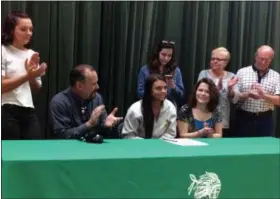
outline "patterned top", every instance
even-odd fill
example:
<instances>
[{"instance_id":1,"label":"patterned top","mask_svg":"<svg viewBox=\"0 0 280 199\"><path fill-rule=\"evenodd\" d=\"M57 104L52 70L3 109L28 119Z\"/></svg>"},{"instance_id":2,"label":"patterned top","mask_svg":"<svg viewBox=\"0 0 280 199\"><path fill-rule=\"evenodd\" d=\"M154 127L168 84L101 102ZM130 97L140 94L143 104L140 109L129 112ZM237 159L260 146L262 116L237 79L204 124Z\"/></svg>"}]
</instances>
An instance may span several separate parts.
<instances>
[{"instance_id":1,"label":"patterned top","mask_svg":"<svg viewBox=\"0 0 280 199\"><path fill-rule=\"evenodd\" d=\"M231 78L235 76L234 73L228 72L227 70L227 76L222 79L222 88L220 91L220 95L218 109L222 116L223 122L223 128L229 128L230 114L230 106L231 100L228 96L228 82ZM198 79L198 81L203 78L208 78L212 80L217 85L219 81L219 78L214 77L211 73L209 69L208 70L204 70L200 72ZM237 86L236 84L233 88L234 92L235 91L237 90Z\"/></svg>"},{"instance_id":2,"label":"patterned top","mask_svg":"<svg viewBox=\"0 0 280 199\"><path fill-rule=\"evenodd\" d=\"M194 116L192 110L192 108L189 108L188 105L183 105L180 109L179 114L178 112L177 120L179 120L185 122L189 124L188 127L188 132L192 132L197 131L201 129L201 127L199 128L196 124ZM217 108L212 114L212 116L208 121L207 119L207 124L210 120L211 121L208 125L209 127L214 128L216 123L222 122L222 118L220 113Z\"/></svg>"},{"instance_id":3,"label":"patterned top","mask_svg":"<svg viewBox=\"0 0 280 199\"><path fill-rule=\"evenodd\" d=\"M274 70L270 69L261 77L258 72L255 66L253 65L254 66L249 66L239 69L237 73L237 77L239 78L238 86L239 92L249 92L251 88L251 86L255 83L259 83L262 87L265 93L267 93L271 95L280 95L280 74ZM257 100L250 98L249 98L243 102L238 102L237 107L245 111L258 113L256 112L263 112L274 109L274 105L268 102L263 99L259 99Z\"/></svg>"}]
</instances>

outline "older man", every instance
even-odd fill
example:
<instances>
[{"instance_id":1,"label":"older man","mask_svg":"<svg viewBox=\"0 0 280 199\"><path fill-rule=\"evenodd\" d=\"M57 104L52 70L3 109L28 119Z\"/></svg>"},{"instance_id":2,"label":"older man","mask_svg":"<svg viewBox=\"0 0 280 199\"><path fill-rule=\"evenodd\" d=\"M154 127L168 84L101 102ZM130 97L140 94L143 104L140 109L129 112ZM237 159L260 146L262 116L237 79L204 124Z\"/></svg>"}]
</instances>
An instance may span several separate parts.
<instances>
[{"instance_id":1,"label":"older man","mask_svg":"<svg viewBox=\"0 0 280 199\"><path fill-rule=\"evenodd\" d=\"M244 137L274 136L274 129L272 111L274 110L274 106L280 106L280 77L279 73L271 69L270 65L274 57L274 50L269 46L265 45L258 48L255 57L255 61L253 65L242 68L237 72L237 76L239 79L238 85L239 91L239 99L237 104L236 121L236 128L235 132L237 136Z\"/></svg>"},{"instance_id":2,"label":"older man","mask_svg":"<svg viewBox=\"0 0 280 199\"><path fill-rule=\"evenodd\" d=\"M72 69L69 76L70 87L54 96L50 104L51 119L54 133L57 137L71 139L78 139L91 134L100 134L108 138L109 129L119 122L122 118L114 116L117 111L117 107L110 113L112 114L107 115L102 98L97 92L99 88L98 83L98 77L94 68L89 65L82 64Z\"/></svg>"}]
</instances>

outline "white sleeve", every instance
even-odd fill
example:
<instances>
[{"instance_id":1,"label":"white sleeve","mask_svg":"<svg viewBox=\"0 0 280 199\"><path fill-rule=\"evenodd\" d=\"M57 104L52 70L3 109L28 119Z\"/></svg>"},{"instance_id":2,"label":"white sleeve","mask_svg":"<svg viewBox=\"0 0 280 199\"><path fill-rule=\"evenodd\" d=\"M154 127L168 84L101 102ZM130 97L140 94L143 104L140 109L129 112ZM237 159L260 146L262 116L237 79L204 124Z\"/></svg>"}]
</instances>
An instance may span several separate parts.
<instances>
[{"instance_id":1,"label":"white sleeve","mask_svg":"<svg viewBox=\"0 0 280 199\"><path fill-rule=\"evenodd\" d=\"M6 77L4 76L6 76L7 66L6 48L2 45L1 48L1 72L2 76Z\"/></svg>"},{"instance_id":2,"label":"white sleeve","mask_svg":"<svg viewBox=\"0 0 280 199\"><path fill-rule=\"evenodd\" d=\"M278 74L278 79L276 83L276 88L275 95L280 95L280 74Z\"/></svg>"},{"instance_id":3,"label":"white sleeve","mask_svg":"<svg viewBox=\"0 0 280 199\"><path fill-rule=\"evenodd\" d=\"M170 117L169 123L170 121L170 123L167 130L166 131L162 136L161 138L172 139L176 137L176 133L177 125L176 121L177 119L177 112L175 107L172 103L171 106L172 104L170 114L171 114Z\"/></svg>"},{"instance_id":4,"label":"white sleeve","mask_svg":"<svg viewBox=\"0 0 280 199\"><path fill-rule=\"evenodd\" d=\"M234 97L232 98L232 102L235 104L239 101L241 93L240 94L241 82L241 74L240 70L238 70L236 76L238 79L239 77L239 80L235 86L233 87Z\"/></svg>"},{"instance_id":5,"label":"white sleeve","mask_svg":"<svg viewBox=\"0 0 280 199\"><path fill-rule=\"evenodd\" d=\"M140 123L139 119L136 117L134 112L131 107L130 107L127 112L126 117L125 115L124 125L122 129L122 134L123 138L135 138L139 137L137 131L139 127Z\"/></svg>"}]
</instances>

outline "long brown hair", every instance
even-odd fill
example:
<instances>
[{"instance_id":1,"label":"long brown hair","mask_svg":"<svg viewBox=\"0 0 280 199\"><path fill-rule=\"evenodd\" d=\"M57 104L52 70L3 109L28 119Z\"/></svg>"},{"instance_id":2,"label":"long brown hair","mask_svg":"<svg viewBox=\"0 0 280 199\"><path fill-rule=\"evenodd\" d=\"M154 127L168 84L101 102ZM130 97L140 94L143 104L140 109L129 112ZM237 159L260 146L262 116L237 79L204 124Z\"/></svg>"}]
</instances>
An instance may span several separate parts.
<instances>
[{"instance_id":1,"label":"long brown hair","mask_svg":"<svg viewBox=\"0 0 280 199\"><path fill-rule=\"evenodd\" d=\"M153 100L152 93L152 89L154 82L156 82L158 80L164 81L165 83L165 77L159 74L152 74L146 79L145 84L144 94L142 100L142 111L144 123L145 135L146 138L151 138L152 136L154 124L154 115L152 109L152 103L154 99Z\"/></svg>"},{"instance_id":2,"label":"long brown hair","mask_svg":"<svg viewBox=\"0 0 280 199\"><path fill-rule=\"evenodd\" d=\"M175 72L176 67L175 56L175 43L176 42L163 40L158 44L157 44L151 57L148 64L148 67L151 73L160 73L159 68L159 67L161 64L159 60L159 54L162 49L172 49L172 57L170 61L166 64L164 68L163 75L167 74L171 74Z\"/></svg>"}]
</instances>

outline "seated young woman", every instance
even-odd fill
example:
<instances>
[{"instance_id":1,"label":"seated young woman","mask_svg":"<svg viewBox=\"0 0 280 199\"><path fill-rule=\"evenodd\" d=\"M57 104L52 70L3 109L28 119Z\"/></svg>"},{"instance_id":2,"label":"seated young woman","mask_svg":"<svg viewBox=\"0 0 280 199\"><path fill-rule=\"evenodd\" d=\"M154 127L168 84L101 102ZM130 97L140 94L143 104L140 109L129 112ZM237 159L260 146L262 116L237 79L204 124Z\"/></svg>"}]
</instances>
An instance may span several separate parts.
<instances>
[{"instance_id":1,"label":"seated young woman","mask_svg":"<svg viewBox=\"0 0 280 199\"><path fill-rule=\"evenodd\" d=\"M144 94L142 100L140 100L131 105L127 112L124 122L122 133L123 138L165 138L169 139L175 138L176 134L176 119L177 115L175 106L172 102L166 99L167 95L167 85L165 79L165 77L159 74L151 74L146 80L145 85L145 89Z\"/></svg>"},{"instance_id":2,"label":"seated young woman","mask_svg":"<svg viewBox=\"0 0 280 199\"><path fill-rule=\"evenodd\" d=\"M219 101L219 90L211 79L207 78L203 78L196 83L190 102L191 103L182 106L178 114L177 120L177 124L180 138L186 138L213 137L217 138L222 137L222 127L223 129L221 113L219 112L217 108Z\"/></svg>"}]
</instances>

